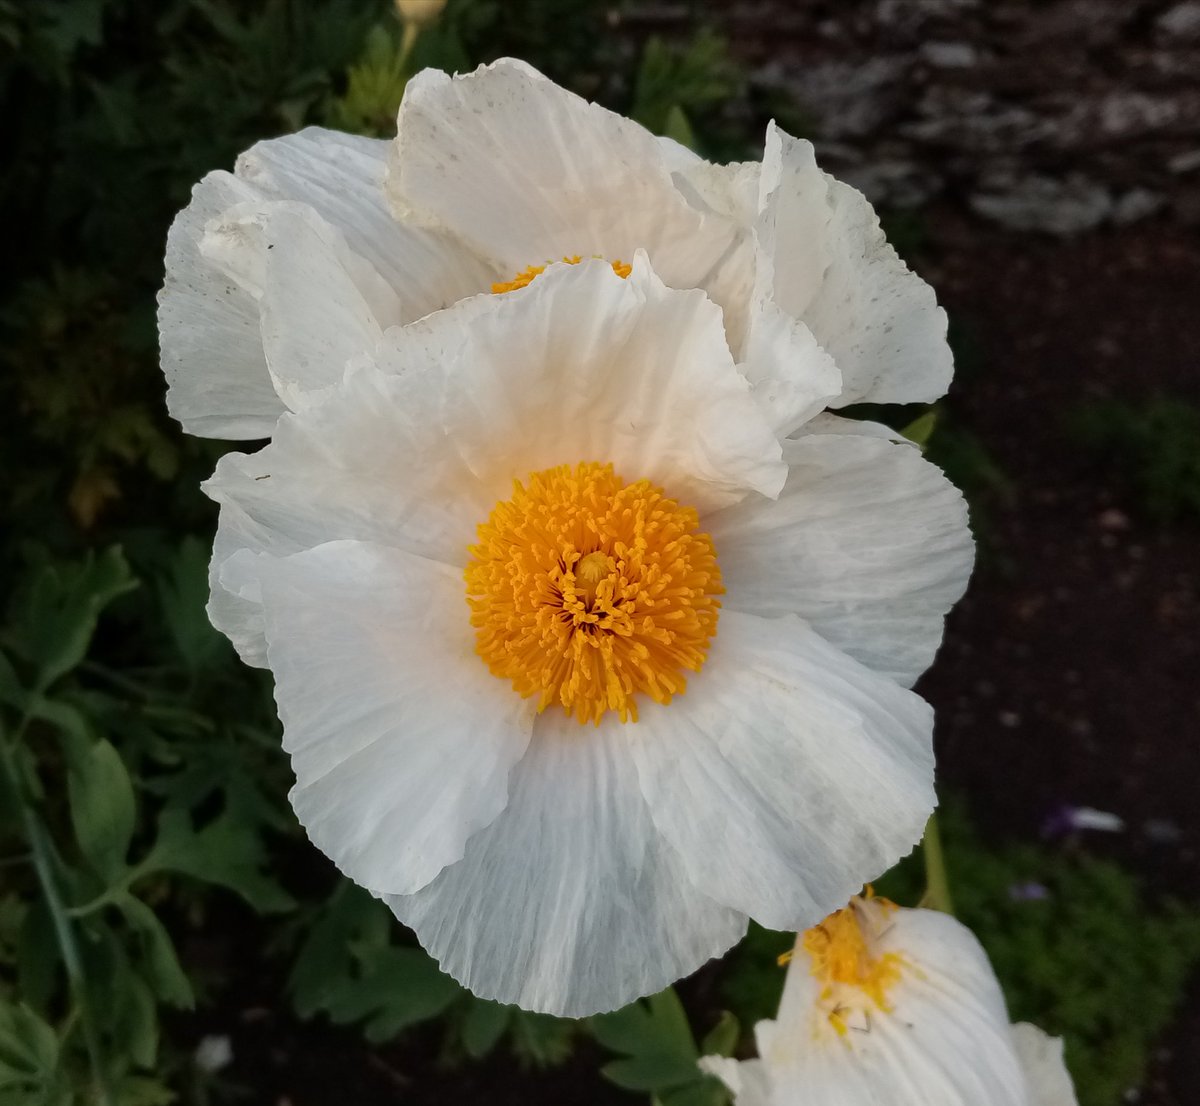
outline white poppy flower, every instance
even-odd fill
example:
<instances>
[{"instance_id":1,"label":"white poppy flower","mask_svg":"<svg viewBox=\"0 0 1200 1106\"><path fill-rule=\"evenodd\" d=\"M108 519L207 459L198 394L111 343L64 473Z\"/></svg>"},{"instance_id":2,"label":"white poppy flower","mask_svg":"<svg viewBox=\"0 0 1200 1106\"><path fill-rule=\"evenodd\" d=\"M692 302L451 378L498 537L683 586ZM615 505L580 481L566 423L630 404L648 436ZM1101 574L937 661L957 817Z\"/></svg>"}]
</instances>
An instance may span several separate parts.
<instances>
[{"instance_id":1,"label":"white poppy flower","mask_svg":"<svg viewBox=\"0 0 1200 1106\"><path fill-rule=\"evenodd\" d=\"M906 689L937 649L944 613L963 590L973 556L963 500L935 467L884 429L819 415L786 441L729 352L721 310L700 291L667 288L638 249L624 278L604 259L552 265L518 293L478 295L403 327L393 327L331 387L281 418L273 440L258 453L226 455L205 489L221 506L209 613L249 662L271 667L296 783L290 799L313 841L350 877L384 899L451 975L482 996L568 1016L598 1012L660 989L737 942L750 916L778 929L810 926L912 848L934 803L930 707Z\"/></svg>"},{"instance_id":2,"label":"white poppy flower","mask_svg":"<svg viewBox=\"0 0 1200 1106\"><path fill-rule=\"evenodd\" d=\"M1063 1061L1062 1044L1028 1023L1009 1024L1001 989L974 934L951 917L935 911L899 908L883 899L858 897L800 937L790 963L777 1020L760 1022L755 1029L759 1058L741 1062L723 1057L704 1057L699 1064L734 1091L735 1106L877 1106L1077 1106L1071 1080Z\"/></svg>"},{"instance_id":3,"label":"white poppy flower","mask_svg":"<svg viewBox=\"0 0 1200 1106\"><path fill-rule=\"evenodd\" d=\"M523 287L551 261L600 256L625 272L636 250L645 249L656 272L671 288L702 288L723 310L728 343L776 430L789 434L822 408L858 402L929 402L943 393L952 375L945 316L929 287L899 260L862 195L818 170L811 145L770 126L763 162L717 166L561 88L522 62L506 59L457 78L427 69L408 82L394 144L314 128L257 145L240 158L234 173L213 172L200 183L170 232L159 316L170 411L193 433L226 438L267 438L283 410L298 410L337 384L348 359L370 353L382 332L477 293Z\"/></svg>"}]
</instances>

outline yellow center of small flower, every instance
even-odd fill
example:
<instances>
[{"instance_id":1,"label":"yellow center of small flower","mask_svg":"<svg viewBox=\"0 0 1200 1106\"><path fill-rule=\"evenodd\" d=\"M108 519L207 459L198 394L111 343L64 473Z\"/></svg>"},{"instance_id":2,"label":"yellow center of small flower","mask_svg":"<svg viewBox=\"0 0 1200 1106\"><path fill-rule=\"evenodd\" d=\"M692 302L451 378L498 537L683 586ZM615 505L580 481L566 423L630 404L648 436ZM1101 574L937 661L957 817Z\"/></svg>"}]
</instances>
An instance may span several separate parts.
<instances>
[{"instance_id":1,"label":"yellow center of small flower","mask_svg":"<svg viewBox=\"0 0 1200 1106\"><path fill-rule=\"evenodd\" d=\"M507 293L527 286L538 276L544 272L550 262L546 264L530 266L516 275L509 281L492 283L491 291L496 294ZM627 278L632 270L632 266L619 260L611 261L612 269L622 278ZM562 262L573 265L580 263L582 259L581 255L563 256Z\"/></svg>"},{"instance_id":2,"label":"yellow center of small flower","mask_svg":"<svg viewBox=\"0 0 1200 1106\"><path fill-rule=\"evenodd\" d=\"M899 908L887 899L875 898L869 892L869 897L852 899L848 906L836 912L803 934L801 943L811 960L811 973L822 985L820 1000L827 1008L827 1019L839 1035L845 1035L851 1025L850 1016L863 1004L847 1001L851 988L870 1004L884 1012L891 1010L887 997L888 990L900 977L904 959L894 952L879 953L876 947L888 916Z\"/></svg>"},{"instance_id":3,"label":"yellow center of small flower","mask_svg":"<svg viewBox=\"0 0 1200 1106\"><path fill-rule=\"evenodd\" d=\"M556 703L580 722L599 721L606 712L615 711L622 721L637 721L639 693L663 704L686 689L685 671L700 671L717 624L721 581L711 537L698 531L699 516L644 479L628 484L607 464L590 462L547 469L515 484L513 497L499 503L479 527L465 575L477 652L496 676L508 680L522 696L539 695L538 711Z\"/></svg>"}]
</instances>

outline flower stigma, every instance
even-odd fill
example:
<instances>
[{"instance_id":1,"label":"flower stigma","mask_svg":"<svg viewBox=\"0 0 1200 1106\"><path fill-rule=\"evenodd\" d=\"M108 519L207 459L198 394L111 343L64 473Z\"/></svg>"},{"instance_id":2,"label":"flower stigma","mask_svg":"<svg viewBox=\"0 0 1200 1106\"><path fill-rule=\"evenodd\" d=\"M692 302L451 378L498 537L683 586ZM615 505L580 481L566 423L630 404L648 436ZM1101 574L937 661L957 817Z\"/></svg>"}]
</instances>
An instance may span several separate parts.
<instances>
[{"instance_id":1,"label":"flower stigma","mask_svg":"<svg viewBox=\"0 0 1200 1106\"><path fill-rule=\"evenodd\" d=\"M512 280L492 283L491 290L493 294L502 294L514 291L527 286L538 276L543 273L551 262L541 265L532 265L515 275ZM632 270L632 266L618 259L611 262L611 266L616 274L624 279L628 277ZM562 262L571 265L579 264L583 258L579 255L561 257ZM598 255L592 255L597 259L604 260Z\"/></svg>"},{"instance_id":2,"label":"flower stigma","mask_svg":"<svg viewBox=\"0 0 1200 1106\"><path fill-rule=\"evenodd\" d=\"M723 589L712 538L700 532L698 512L675 501L647 480L626 483L609 464L588 462L547 469L515 483L512 498L499 502L478 529L465 576L477 652L495 676L508 680L522 697L537 695L539 712L556 703L580 723L596 722L611 710L624 722L638 720L638 694L664 704L687 689L684 671L699 672L715 631Z\"/></svg>"},{"instance_id":3,"label":"flower stigma","mask_svg":"<svg viewBox=\"0 0 1200 1106\"><path fill-rule=\"evenodd\" d=\"M800 941L811 962L811 973L821 984L820 1003L829 1023L840 1037L853 1027L851 1016L866 1012L868 1025L871 1006L885 1013L891 1010L887 992L900 978L905 959L895 952L878 952L878 941L889 926L888 917L898 909L890 900L875 897L868 887L866 897L854 897L847 906L833 913L821 923L805 931Z\"/></svg>"}]
</instances>

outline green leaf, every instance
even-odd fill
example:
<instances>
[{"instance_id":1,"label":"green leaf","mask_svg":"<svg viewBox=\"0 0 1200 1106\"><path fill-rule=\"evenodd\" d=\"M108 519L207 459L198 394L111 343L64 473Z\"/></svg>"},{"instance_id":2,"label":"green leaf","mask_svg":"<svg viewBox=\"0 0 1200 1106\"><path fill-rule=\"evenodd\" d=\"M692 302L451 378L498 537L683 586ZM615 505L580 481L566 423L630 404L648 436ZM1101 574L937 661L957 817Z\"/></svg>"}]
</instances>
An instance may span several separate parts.
<instances>
[{"instance_id":1,"label":"green leaf","mask_svg":"<svg viewBox=\"0 0 1200 1106\"><path fill-rule=\"evenodd\" d=\"M939 412L935 408L927 411L904 427L900 432L903 437L914 443L923 449L926 447L938 423Z\"/></svg>"},{"instance_id":2,"label":"green leaf","mask_svg":"<svg viewBox=\"0 0 1200 1106\"><path fill-rule=\"evenodd\" d=\"M352 950L371 944L387 946L394 920L384 904L348 880L343 880L319 911L296 957L288 982L296 1012L301 1018L308 1018L325 1009L331 995L349 979L354 979L356 963Z\"/></svg>"},{"instance_id":3,"label":"green leaf","mask_svg":"<svg viewBox=\"0 0 1200 1106\"><path fill-rule=\"evenodd\" d=\"M155 588L162 611L164 622L179 653L188 669L194 672L205 668L214 658L225 655L228 650L227 643L208 618L206 608L209 592L208 572L210 549L195 537L189 536L183 540L171 563L168 573L155 581Z\"/></svg>"},{"instance_id":4,"label":"green leaf","mask_svg":"<svg viewBox=\"0 0 1200 1106\"><path fill-rule=\"evenodd\" d=\"M157 1059L159 1040L159 1028L157 1006L149 987L138 976L128 973L121 978L123 993L118 1015L124 1042L134 1063L143 1068L153 1068Z\"/></svg>"},{"instance_id":5,"label":"green leaf","mask_svg":"<svg viewBox=\"0 0 1200 1106\"><path fill-rule=\"evenodd\" d=\"M10 646L35 665L38 671L36 690L41 691L82 661L89 647L100 613L114 598L138 586L120 550L115 546L97 555L91 552L82 562L66 566L46 565L39 569L14 606L12 623L7 635Z\"/></svg>"},{"instance_id":6,"label":"green leaf","mask_svg":"<svg viewBox=\"0 0 1200 1106\"><path fill-rule=\"evenodd\" d=\"M464 1047L468 1055L475 1059L481 1059L493 1049L512 1020L514 1008L496 1002L472 998L462 1026L462 1036Z\"/></svg>"},{"instance_id":7,"label":"green leaf","mask_svg":"<svg viewBox=\"0 0 1200 1106\"><path fill-rule=\"evenodd\" d=\"M683 1008L673 988L668 988L646 1000L635 1002L617 1011L593 1017L591 1023L594 1036L607 1048L634 1056L669 1056L694 1061L699 1054Z\"/></svg>"},{"instance_id":8,"label":"green leaf","mask_svg":"<svg viewBox=\"0 0 1200 1106\"><path fill-rule=\"evenodd\" d=\"M422 950L413 948L371 948L362 951L359 957L360 978L347 980L335 994L331 995L327 1007L331 1020L340 1024L365 1021L365 1037L374 1044L389 1040L407 1027L436 1017L461 995L461 989L455 981L440 971L435 961Z\"/></svg>"},{"instance_id":9,"label":"green leaf","mask_svg":"<svg viewBox=\"0 0 1200 1106\"><path fill-rule=\"evenodd\" d=\"M684 109L679 104L674 104L667 110L662 134L694 151L697 147L696 135Z\"/></svg>"},{"instance_id":10,"label":"green leaf","mask_svg":"<svg viewBox=\"0 0 1200 1106\"><path fill-rule=\"evenodd\" d=\"M651 1033L651 1017L645 1006L639 1001L612 1012L595 1016L590 1019L593 1034L600 1043L614 1051L635 1054L644 1049L648 1037Z\"/></svg>"},{"instance_id":11,"label":"green leaf","mask_svg":"<svg viewBox=\"0 0 1200 1106\"><path fill-rule=\"evenodd\" d=\"M656 1095L652 1101L661 1106L728 1106L732 1095L716 1077L702 1076L700 1081L668 1089Z\"/></svg>"},{"instance_id":12,"label":"green leaf","mask_svg":"<svg viewBox=\"0 0 1200 1106\"><path fill-rule=\"evenodd\" d=\"M649 1053L609 1062L602 1067L601 1072L610 1081L627 1090L649 1092L667 1089L696 1081L701 1074L694 1059L687 1059L679 1056Z\"/></svg>"},{"instance_id":13,"label":"green leaf","mask_svg":"<svg viewBox=\"0 0 1200 1106\"><path fill-rule=\"evenodd\" d=\"M133 788L126 768L115 748L107 740L100 740L84 755L71 764L68 779L71 818L77 841L83 854L98 873L111 883L117 879L125 868L125 859L133 833L136 811Z\"/></svg>"},{"instance_id":14,"label":"green leaf","mask_svg":"<svg viewBox=\"0 0 1200 1106\"><path fill-rule=\"evenodd\" d=\"M52 1084L59 1061L59 1041L53 1029L29 1008L0 998L0 1086L42 1088Z\"/></svg>"},{"instance_id":15,"label":"green leaf","mask_svg":"<svg viewBox=\"0 0 1200 1106\"><path fill-rule=\"evenodd\" d=\"M667 1048L663 1049L682 1056L694 1058L699 1054L682 1004L673 986L646 999L655 1032L655 1040Z\"/></svg>"},{"instance_id":16,"label":"green leaf","mask_svg":"<svg viewBox=\"0 0 1200 1106\"><path fill-rule=\"evenodd\" d=\"M265 861L265 851L255 828L227 812L200 830L194 830L187 812L175 809L164 811L160 818L158 837L150 853L139 866L139 874L165 870L182 874L228 888L238 894L259 912L285 911L294 907L294 901L275 881L261 871Z\"/></svg>"},{"instance_id":17,"label":"green leaf","mask_svg":"<svg viewBox=\"0 0 1200 1106\"><path fill-rule=\"evenodd\" d=\"M162 1001L179 1008L191 1009L194 1004L194 995L190 982L180 966L171 938L155 913L142 901L126 893L116 900L116 904L132 927L136 930L142 940L142 951L148 979L155 993Z\"/></svg>"},{"instance_id":18,"label":"green leaf","mask_svg":"<svg viewBox=\"0 0 1200 1106\"><path fill-rule=\"evenodd\" d=\"M732 1056L740 1038L740 1022L730 1011L723 1011L717 1024L705 1037L701 1043L700 1054L706 1056L711 1055Z\"/></svg>"},{"instance_id":19,"label":"green leaf","mask_svg":"<svg viewBox=\"0 0 1200 1106\"><path fill-rule=\"evenodd\" d=\"M513 1051L519 1058L541 1068L551 1067L565 1062L570 1056L578 1022L545 1014L528 1012L516 1009L513 1014L511 1028Z\"/></svg>"}]
</instances>

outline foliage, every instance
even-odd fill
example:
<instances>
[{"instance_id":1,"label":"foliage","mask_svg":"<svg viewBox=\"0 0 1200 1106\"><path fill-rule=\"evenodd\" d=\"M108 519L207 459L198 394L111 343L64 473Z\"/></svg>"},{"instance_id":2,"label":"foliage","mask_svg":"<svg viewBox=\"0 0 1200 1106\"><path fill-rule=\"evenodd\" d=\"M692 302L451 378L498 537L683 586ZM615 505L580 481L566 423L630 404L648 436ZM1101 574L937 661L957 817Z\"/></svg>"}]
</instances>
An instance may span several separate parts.
<instances>
[{"instance_id":1,"label":"foliage","mask_svg":"<svg viewBox=\"0 0 1200 1106\"><path fill-rule=\"evenodd\" d=\"M591 1018L592 1033L601 1044L622 1055L601 1068L602 1074L613 1083L630 1091L650 1093L655 1106L724 1106L731 1100L728 1091L718 1080L701 1072L697 1062L702 1055L730 1055L738 1038L739 1027L732 1015L725 1014L701 1044L697 1044L678 996L672 987L660 993L611 1013Z\"/></svg>"},{"instance_id":2,"label":"foliage","mask_svg":"<svg viewBox=\"0 0 1200 1106\"><path fill-rule=\"evenodd\" d=\"M208 667L219 651L197 645L216 636L193 601L206 566L187 541L151 580L150 596L137 596L138 581L121 549L111 548L67 564L33 553L10 602L0 640L0 838L9 890L0 902L0 1090L13 1102L166 1102L171 1096L152 1074L159 1060L159 1007L190 1008L196 994L176 955L189 907L203 913L207 898L196 894L199 883L227 888L257 911L288 910L292 900L266 871L265 833L280 820L274 789L260 793L252 781L264 778L233 722L213 717L205 700L239 673L223 656L226 671ZM137 617L140 597L142 614L173 639L155 652L156 664L131 675L94 660L106 611ZM227 755L220 776L196 771L190 752L215 741ZM262 725L270 715L258 688Z\"/></svg>"},{"instance_id":3,"label":"foliage","mask_svg":"<svg viewBox=\"0 0 1200 1106\"><path fill-rule=\"evenodd\" d=\"M1186 517L1200 520L1200 407L1191 402L1159 395L1134 406L1115 401L1097 401L1080 407L1074 414L1070 426L1078 442L1094 456L1132 484L1149 516L1165 525Z\"/></svg>"},{"instance_id":4,"label":"foliage","mask_svg":"<svg viewBox=\"0 0 1200 1106\"><path fill-rule=\"evenodd\" d=\"M1140 890L1136 877L1116 865L1075 852L1025 845L997 849L983 844L957 806L939 816L957 915L980 938L1004 988L1012 1020L1027 1020L1066 1040L1067 1060L1075 1080L1081 1106L1117 1106L1144 1075L1150 1047L1168 1025L1183 996L1189 973L1200 963L1200 913L1172 901L1150 904ZM728 961L722 991L732 1011L748 1026L775 1014L784 979L775 958L790 947L793 937L755 927ZM876 885L878 892L904 905L917 905L924 889L924 875L919 854L909 858ZM1032 885L1042 898L1022 893Z\"/></svg>"}]
</instances>

